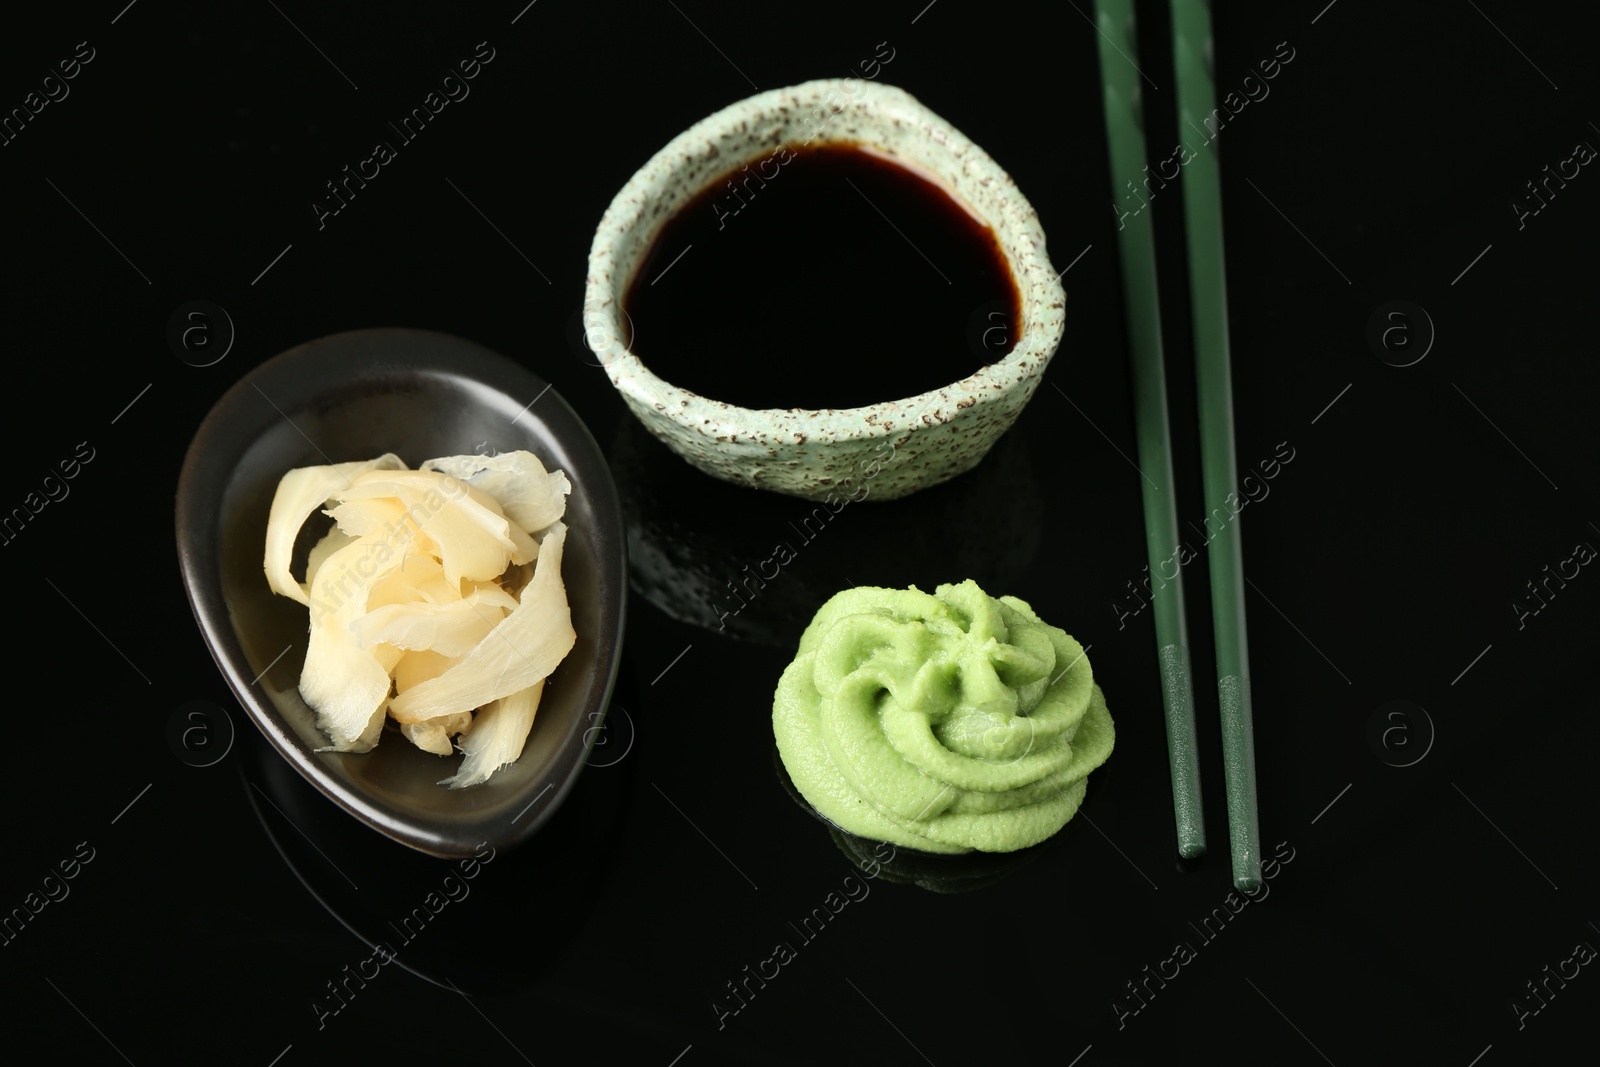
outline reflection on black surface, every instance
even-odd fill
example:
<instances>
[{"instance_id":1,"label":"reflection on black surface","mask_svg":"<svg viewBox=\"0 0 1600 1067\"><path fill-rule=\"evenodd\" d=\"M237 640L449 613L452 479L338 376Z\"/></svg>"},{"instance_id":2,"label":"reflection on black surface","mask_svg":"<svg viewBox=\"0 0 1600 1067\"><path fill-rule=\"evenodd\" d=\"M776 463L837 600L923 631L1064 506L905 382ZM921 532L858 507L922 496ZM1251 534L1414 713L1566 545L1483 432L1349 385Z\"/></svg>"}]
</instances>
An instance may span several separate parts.
<instances>
[{"instance_id":1,"label":"reflection on black surface","mask_svg":"<svg viewBox=\"0 0 1600 1067\"><path fill-rule=\"evenodd\" d=\"M968 892L994 884L1028 865L1057 838L1010 853L971 852L957 855L926 853L895 845L886 860L884 843L860 837L842 829L820 814L800 793L785 768L778 747L773 745L772 754L776 775L785 792L804 810L827 828L835 844L852 864L869 876L896 883L911 883L932 892L949 894Z\"/></svg>"},{"instance_id":2,"label":"reflection on black surface","mask_svg":"<svg viewBox=\"0 0 1600 1067\"><path fill-rule=\"evenodd\" d=\"M636 419L624 419L609 456L624 511L632 587L670 617L739 639L792 648L817 609L835 592L858 585L934 588L940 583L972 578L985 589L1008 590L1038 552L1044 504L1023 437L1007 433L976 468L950 481L891 502L866 498L831 511L828 505L730 484L697 471L649 434Z\"/></svg>"},{"instance_id":3,"label":"reflection on black surface","mask_svg":"<svg viewBox=\"0 0 1600 1067\"><path fill-rule=\"evenodd\" d=\"M866 840L831 826L830 834L838 847L853 864L865 872L877 863L880 879L888 882L911 883L932 892L950 894L967 892L986 887L1002 880L1033 861L1046 843L1009 853L972 852L960 855L950 855L923 853L897 847L892 860L878 863L880 843Z\"/></svg>"},{"instance_id":4,"label":"reflection on black surface","mask_svg":"<svg viewBox=\"0 0 1600 1067\"><path fill-rule=\"evenodd\" d=\"M242 783L250 804L280 856L315 899L363 943L350 945L349 962L315 991L319 1012L335 1013L393 964L443 988L469 993L506 993L533 988L558 966L577 933L583 929L604 884L638 761L622 759L608 766L602 748L557 812L537 835L515 851L481 847L476 858L454 861L430 857L384 837L341 810L306 781L253 729L240 745Z\"/></svg>"}]
</instances>

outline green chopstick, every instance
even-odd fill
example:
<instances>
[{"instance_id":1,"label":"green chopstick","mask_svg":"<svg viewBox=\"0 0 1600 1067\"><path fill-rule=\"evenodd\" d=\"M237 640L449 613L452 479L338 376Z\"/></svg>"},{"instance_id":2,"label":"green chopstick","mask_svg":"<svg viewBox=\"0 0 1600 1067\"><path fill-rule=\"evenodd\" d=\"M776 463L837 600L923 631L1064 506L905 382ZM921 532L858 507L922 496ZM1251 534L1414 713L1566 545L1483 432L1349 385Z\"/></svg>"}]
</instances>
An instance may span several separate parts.
<instances>
[{"instance_id":1,"label":"green chopstick","mask_svg":"<svg viewBox=\"0 0 1600 1067\"><path fill-rule=\"evenodd\" d=\"M1237 488L1231 376L1218 153L1213 138L1186 165L1182 180L1198 402L1204 494L1209 507L1220 506ZM1259 826L1244 596L1244 579L1239 522L1236 516L1207 541L1233 881L1240 890L1256 889L1261 885ZM1176 70L1179 129L1207 121L1215 105L1214 83L1205 61L1212 35L1210 15L1205 0L1171 0L1174 60Z\"/></svg>"},{"instance_id":2,"label":"green chopstick","mask_svg":"<svg viewBox=\"0 0 1600 1067\"><path fill-rule=\"evenodd\" d=\"M1169 579L1161 565L1172 562L1180 542L1160 322L1160 304L1151 216L1137 205L1119 219L1118 240L1127 327L1132 358L1137 436L1150 581L1149 594L1154 613L1178 851L1187 859L1204 854L1206 842L1181 568ZM1125 200L1124 184L1140 183L1147 171L1141 119L1138 113L1141 75L1128 57L1136 54L1132 0L1096 0L1100 63L1114 205ZM1128 197L1127 204L1140 205L1145 201Z\"/></svg>"}]
</instances>

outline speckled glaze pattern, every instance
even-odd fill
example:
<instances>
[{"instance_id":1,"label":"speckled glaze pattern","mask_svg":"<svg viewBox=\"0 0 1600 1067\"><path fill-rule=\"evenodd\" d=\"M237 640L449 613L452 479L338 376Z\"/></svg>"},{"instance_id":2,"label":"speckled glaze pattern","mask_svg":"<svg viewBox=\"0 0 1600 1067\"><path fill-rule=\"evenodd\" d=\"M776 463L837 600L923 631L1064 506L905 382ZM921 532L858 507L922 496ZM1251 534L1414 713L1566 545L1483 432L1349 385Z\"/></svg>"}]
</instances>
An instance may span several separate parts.
<instances>
[{"instance_id":1,"label":"speckled glaze pattern","mask_svg":"<svg viewBox=\"0 0 1600 1067\"><path fill-rule=\"evenodd\" d=\"M977 463L1029 402L1063 334L1065 294L1048 259L1039 219L1008 174L975 144L903 90L874 82L847 79L815 81L759 94L712 114L672 140L625 184L600 221L589 256L584 307L585 337L627 405L649 430L690 463L722 479L809 499L894 499L956 476ZM814 142L862 142L943 185L992 227L1012 268L1021 295L1022 327L1013 349L1004 359L950 385L905 399L850 409L744 409L690 392L657 378L627 347L632 325L622 322L621 305L627 285L663 224L704 187L730 171L763 158L783 146Z\"/></svg>"}]
</instances>

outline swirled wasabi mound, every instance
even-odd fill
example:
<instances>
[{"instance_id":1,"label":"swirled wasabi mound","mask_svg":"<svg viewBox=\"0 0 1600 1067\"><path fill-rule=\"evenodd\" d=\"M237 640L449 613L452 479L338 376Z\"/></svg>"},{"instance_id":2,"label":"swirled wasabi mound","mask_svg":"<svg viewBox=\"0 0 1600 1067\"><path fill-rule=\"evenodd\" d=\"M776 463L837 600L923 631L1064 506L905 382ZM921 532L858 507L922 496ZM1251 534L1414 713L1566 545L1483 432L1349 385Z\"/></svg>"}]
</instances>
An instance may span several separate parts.
<instances>
[{"instance_id":1,"label":"swirled wasabi mound","mask_svg":"<svg viewBox=\"0 0 1600 1067\"><path fill-rule=\"evenodd\" d=\"M780 756L797 789L824 817L853 834L928 852L1009 852L1046 840L1072 818L1085 795L1087 774L1106 760L1114 744L1114 725L1081 645L1063 631L1041 621L1028 604L1014 597L991 598L971 580L938 587L935 593L866 587L842 591L824 604L802 636L796 657L779 679L772 717Z\"/></svg>"}]
</instances>

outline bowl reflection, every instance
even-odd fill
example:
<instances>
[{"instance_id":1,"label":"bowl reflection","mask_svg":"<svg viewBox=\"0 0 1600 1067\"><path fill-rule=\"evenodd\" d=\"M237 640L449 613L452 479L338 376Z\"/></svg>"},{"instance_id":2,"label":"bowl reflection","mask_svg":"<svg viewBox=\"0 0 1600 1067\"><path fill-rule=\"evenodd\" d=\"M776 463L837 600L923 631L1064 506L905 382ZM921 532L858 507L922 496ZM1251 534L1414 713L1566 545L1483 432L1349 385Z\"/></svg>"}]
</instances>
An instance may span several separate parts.
<instances>
[{"instance_id":1,"label":"bowl reflection","mask_svg":"<svg viewBox=\"0 0 1600 1067\"><path fill-rule=\"evenodd\" d=\"M633 420L624 420L608 455L623 507L632 588L669 616L738 640L792 649L819 606L839 590L859 585L934 588L941 583L970 577L990 589L1009 589L1033 560L1042 539L1044 501L1024 438L1008 433L973 471L898 501L873 500L869 480L827 502L811 502L724 483L689 467Z\"/></svg>"},{"instance_id":2,"label":"bowl reflection","mask_svg":"<svg viewBox=\"0 0 1600 1067\"><path fill-rule=\"evenodd\" d=\"M392 964L445 989L467 993L505 993L534 987L558 967L589 920L604 887L624 811L633 790L637 760L617 759L599 744L569 797L531 843L513 850L482 844L469 857L445 861L397 844L350 819L284 761L266 741L251 731L242 733L241 784L260 823L285 864L318 902L365 946L350 948L348 963L313 992L318 1013L334 1014ZM537 923L538 938L526 936Z\"/></svg>"}]
</instances>

